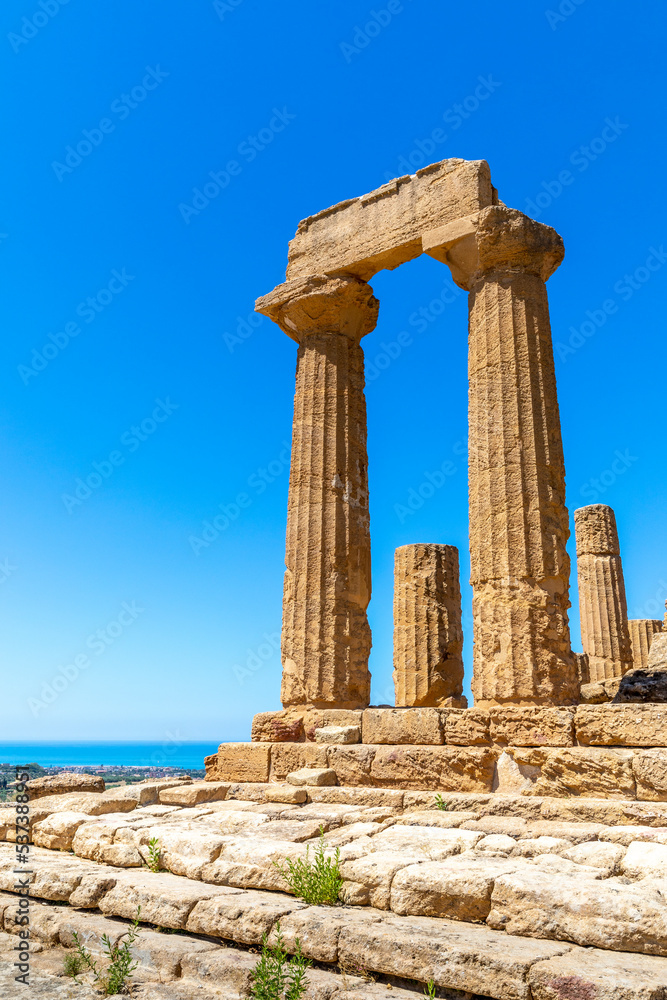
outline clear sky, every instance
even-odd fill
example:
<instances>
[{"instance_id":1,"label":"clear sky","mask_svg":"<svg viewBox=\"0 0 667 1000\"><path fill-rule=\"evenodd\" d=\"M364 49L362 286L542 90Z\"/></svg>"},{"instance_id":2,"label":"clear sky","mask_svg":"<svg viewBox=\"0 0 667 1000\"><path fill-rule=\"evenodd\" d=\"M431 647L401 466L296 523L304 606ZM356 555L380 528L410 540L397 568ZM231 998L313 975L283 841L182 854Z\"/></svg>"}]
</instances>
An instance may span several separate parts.
<instances>
[{"instance_id":1,"label":"clear sky","mask_svg":"<svg viewBox=\"0 0 667 1000\"><path fill-rule=\"evenodd\" d=\"M556 227L565 240L566 260L549 284L570 508L597 501L613 505L618 519L631 617L661 617L667 592L665 389L664 7L649 0L558 0L448 4L431 0L301 0L279 4L261 0L146 0L128 5L106 0L4 0L0 17L3 138L0 246L4 324L0 370L0 663L0 739L247 739L252 713L279 707L281 590L296 345L268 320L252 315L254 299L283 280L288 242L301 218L440 158L487 159L502 201ZM374 594L370 607L374 703L391 702L393 549L414 540L452 543L461 549L468 675L471 641L466 490L466 295L455 290L445 266L425 257L371 281L381 305L378 327L366 340ZM409 511L407 500L447 460L456 470L421 508ZM204 537L205 525L226 509L228 527ZM579 647L576 583L573 579L572 633Z\"/></svg>"}]
</instances>

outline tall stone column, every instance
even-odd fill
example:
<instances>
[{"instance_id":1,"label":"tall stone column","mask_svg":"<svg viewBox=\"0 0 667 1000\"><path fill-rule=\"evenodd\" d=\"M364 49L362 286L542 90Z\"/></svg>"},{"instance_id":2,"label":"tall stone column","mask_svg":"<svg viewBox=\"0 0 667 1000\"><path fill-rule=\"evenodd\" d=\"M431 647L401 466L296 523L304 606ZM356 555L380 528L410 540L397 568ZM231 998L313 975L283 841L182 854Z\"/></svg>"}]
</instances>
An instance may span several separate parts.
<instances>
[{"instance_id":1,"label":"tall stone column","mask_svg":"<svg viewBox=\"0 0 667 1000\"><path fill-rule=\"evenodd\" d=\"M565 498L564 465L547 296L545 283L563 259L562 240L552 228L535 222L516 210L496 205L424 236L424 251L449 264L454 280L469 293L469 482L471 581L473 589L474 662L472 686L476 705L511 703L568 704L578 699L578 676L569 636L569 560L566 550L569 528Z\"/></svg>"},{"instance_id":2,"label":"tall stone column","mask_svg":"<svg viewBox=\"0 0 667 1000\"><path fill-rule=\"evenodd\" d=\"M285 283L257 301L256 310L272 318L298 345L284 581L282 648L283 677L281 695L283 706L304 705L317 707L360 708L369 705L370 675L367 664L372 640L366 612L371 593L370 541L363 353L359 340L376 326L379 304L368 284L354 277L335 278L316 276Z\"/></svg>"},{"instance_id":3,"label":"tall stone column","mask_svg":"<svg viewBox=\"0 0 667 1000\"><path fill-rule=\"evenodd\" d=\"M612 507L600 504L593 504L579 509L574 512L582 644L588 658L590 682L622 677L632 666L633 659L628 624L626 597L615 516Z\"/></svg>"},{"instance_id":4,"label":"tall stone column","mask_svg":"<svg viewBox=\"0 0 667 1000\"><path fill-rule=\"evenodd\" d=\"M397 706L448 706L463 707L462 697L463 665L462 656L463 636L461 622L461 603L458 550L455 546L435 544L411 544L396 548L395 555L394 605L394 668L395 702Z\"/></svg>"}]
</instances>

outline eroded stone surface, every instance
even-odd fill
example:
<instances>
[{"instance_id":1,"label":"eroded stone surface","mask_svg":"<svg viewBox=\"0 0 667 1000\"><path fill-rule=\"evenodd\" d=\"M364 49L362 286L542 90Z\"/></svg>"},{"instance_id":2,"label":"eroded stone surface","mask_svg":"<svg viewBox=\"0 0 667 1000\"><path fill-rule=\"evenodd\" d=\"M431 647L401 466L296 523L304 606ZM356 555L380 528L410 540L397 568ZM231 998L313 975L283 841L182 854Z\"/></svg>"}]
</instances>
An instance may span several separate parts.
<instances>
[{"instance_id":1,"label":"eroded stone surface","mask_svg":"<svg viewBox=\"0 0 667 1000\"><path fill-rule=\"evenodd\" d=\"M394 670L393 675L397 706L436 706L445 704L447 699L461 697L463 677L461 607L458 548L448 545L415 544L398 547L395 552L394 589Z\"/></svg>"},{"instance_id":2,"label":"eroded stone surface","mask_svg":"<svg viewBox=\"0 0 667 1000\"><path fill-rule=\"evenodd\" d=\"M574 514L577 555L578 582L582 642L588 663L589 681L596 682L621 677L633 666L632 649L628 627L626 597L618 536L613 508L603 504L595 504L577 509Z\"/></svg>"}]
</instances>

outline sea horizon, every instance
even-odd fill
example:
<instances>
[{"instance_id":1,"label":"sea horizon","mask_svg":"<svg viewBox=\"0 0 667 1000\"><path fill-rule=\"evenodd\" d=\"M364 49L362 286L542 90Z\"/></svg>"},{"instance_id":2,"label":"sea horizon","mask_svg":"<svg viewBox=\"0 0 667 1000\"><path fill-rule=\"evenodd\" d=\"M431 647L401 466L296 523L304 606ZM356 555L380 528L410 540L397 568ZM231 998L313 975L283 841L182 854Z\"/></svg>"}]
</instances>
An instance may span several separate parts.
<instances>
[{"instance_id":1,"label":"sea horizon","mask_svg":"<svg viewBox=\"0 0 667 1000\"><path fill-rule=\"evenodd\" d=\"M159 768L170 767L186 769L203 769L205 756L216 752L220 741L186 741L180 742L158 741L8 741L0 742L0 764L18 765L36 763L44 767L90 766L94 767L121 766L154 767Z\"/></svg>"}]
</instances>

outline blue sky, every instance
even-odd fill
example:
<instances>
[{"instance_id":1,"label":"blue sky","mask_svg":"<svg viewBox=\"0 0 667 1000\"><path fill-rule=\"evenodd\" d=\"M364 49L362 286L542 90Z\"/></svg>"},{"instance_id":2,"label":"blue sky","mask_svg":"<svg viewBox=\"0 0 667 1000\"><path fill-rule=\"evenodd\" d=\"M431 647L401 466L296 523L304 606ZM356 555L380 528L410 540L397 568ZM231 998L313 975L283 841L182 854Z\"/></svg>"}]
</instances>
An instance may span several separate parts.
<instances>
[{"instance_id":1,"label":"blue sky","mask_svg":"<svg viewBox=\"0 0 667 1000\"><path fill-rule=\"evenodd\" d=\"M5 739L126 739L179 740L247 738L252 713L279 707L280 619L288 465L296 345L268 320L252 315L254 299L283 280L288 242L301 218L427 163L448 157L487 158L502 201L554 226L565 238L566 260L549 283L570 510L595 500L613 505L619 523L630 617L661 617L667 590L664 435L664 315L667 234L664 209L663 9L654 3L582 0L455 5L417 0L270 3L263 0L144 0L139 4L5 0L0 17L3 136L0 248L5 331L0 348L0 600L2 607L0 732ZM378 328L366 338L374 595L371 605L373 701L390 702L393 549L414 540L452 543L461 548L467 669L471 655L466 506L466 301L441 264L424 257L371 281L381 306ZM422 507L405 514L410 493L447 460L456 470ZM228 524L204 545L192 543L223 508ZM573 579L572 633L579 648L576 583Z\"/></svg>"}]
</instances>

